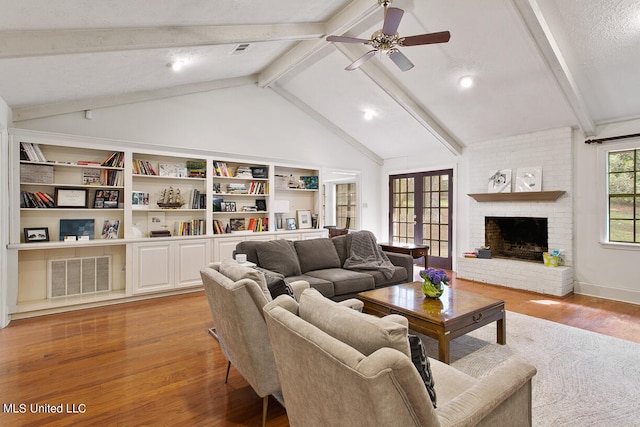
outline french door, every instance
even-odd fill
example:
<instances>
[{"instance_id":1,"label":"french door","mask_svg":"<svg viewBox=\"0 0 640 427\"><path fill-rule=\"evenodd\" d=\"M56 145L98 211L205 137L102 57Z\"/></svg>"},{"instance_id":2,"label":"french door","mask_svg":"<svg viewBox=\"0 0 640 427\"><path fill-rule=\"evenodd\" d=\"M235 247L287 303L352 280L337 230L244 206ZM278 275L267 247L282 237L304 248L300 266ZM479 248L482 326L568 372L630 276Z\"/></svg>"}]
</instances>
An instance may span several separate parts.
<instances>
[{"instance_id":1,"label":"french door","mask_svg":"<svg viewBox=\"0 0 640 427\"><path fill-rule=\"evenodd\" d=\"M399 243L429 245L429 266L447 269L452 269L452 211L453 205L452 182L453 170L444 170L396 175L391 175L389 179L389 241Z\"/></svg>"}]
</instances>

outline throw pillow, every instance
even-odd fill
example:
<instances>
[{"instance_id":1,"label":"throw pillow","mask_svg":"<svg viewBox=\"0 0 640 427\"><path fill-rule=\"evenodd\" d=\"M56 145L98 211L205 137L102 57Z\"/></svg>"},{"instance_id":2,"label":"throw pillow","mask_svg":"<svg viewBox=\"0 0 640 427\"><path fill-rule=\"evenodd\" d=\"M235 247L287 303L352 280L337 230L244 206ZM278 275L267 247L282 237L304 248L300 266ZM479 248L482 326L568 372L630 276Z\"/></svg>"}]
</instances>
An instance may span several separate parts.
<instances>
[{"instance_id":1,"label":"throw pillow","mask_svg":"<svg viewBox=\"0 0 640 427\"><path fill-rule=\"evenodd\" d=\"M295 247L299 260L302 274L311 271L341 267L341 262L335 247L329 238L320 238L318 239L299 240L294 242Z\"/></svg>"},{"instance_id":2,"label":"throw pillow","mask_svg":"<svg viewBox=\"0 0 640 427\"><path fill-rule=\"evenodd\" d=\"M418 371L424 383L434 408L436 408L437 399L434 385L434 381L430 367L430 363L428 358L426 355L421 339L416 335L409 334L408 337L411 353L411 358L412 362Z\"/></svg>"},{"instance_id":3,"label":"throw pillow","mask_svg":"<svg viewBox=\"0 0 640 427\"><path fill-rule=\"evenodd\" d=\"M281 274L286 277L301 275L300 265L292 242L283 239L264 242L257 246L256 250L260 266L264 268Z\"/></svg>"},{"instance_id":4,"label":"throw pillow","mask_svg":"<svg viewBox=\"0 0 640 427\"><path fill-rule=\"evenodd\" d=\"M279 278L267 284L270 294L273 299L280 295L286 295L294 297L294 294L290 286L287 285L283 279Z\"/></svg>"},{"instance_id":5,"label":"throw pillow","mask_svg":"<svg viewBox=\"0 0 640 427\"><path fill-rule=\"evenodd\" d=\"M267 286L267 283L264 274L252 268L241 265L234 261L228 260L221 261L219 272L235 282L236 282L242 279L250 279L256 282L264 294L268 302L272 300L271 294Z\"/></svg>"}]
</instances>

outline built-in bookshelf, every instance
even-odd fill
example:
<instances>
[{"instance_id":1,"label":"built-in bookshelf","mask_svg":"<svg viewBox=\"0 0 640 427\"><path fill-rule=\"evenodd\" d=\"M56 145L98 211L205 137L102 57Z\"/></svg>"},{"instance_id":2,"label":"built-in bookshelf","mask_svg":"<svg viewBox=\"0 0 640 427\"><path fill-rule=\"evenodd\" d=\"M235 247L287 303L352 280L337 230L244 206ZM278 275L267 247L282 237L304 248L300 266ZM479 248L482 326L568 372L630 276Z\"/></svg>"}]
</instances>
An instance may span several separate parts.
<instances>
[{"instance_id":1,"label":"built-in bookshelf","mask_svg":"<svg viewBox=\"0 0 640 427\"><path fill-rule=\"evenodd\" d=\"M154 231L168 231L171 236L186 236L206 234L206 158L191 158L135 152L132 155L132 190L131 195L132 217L132 236L138 237L155 235Z\"/></svg>"},{"instance_id":2,"label":"built-in bookshelf","mask_svg":"<svg viewBox=\"0 0 640 427\"><path fill-rule=\"evenodd\" d=\"M269 231L269 212L268 208L269 192L269 169L268 165L213 160L212 165L212 205L214 234L224 234L236 232L262 232Z\"/></svg>"},{"instance_id":3,"label":"built-in bookshelf","mask_svg":"<svg viewBox=\"0 0 640 427\"><path fill-rule=\"evenodd\" d=\"M283 166L274 166L274 177L275 197L273 202L276 207L275 219L278 229L289 229L319 228L318 220L319 192L320 187L318 170ZM311 222L306 222L307 214L311 217Z\"/></svg>"},{"instance_id":4,"label":"built-in bookshelf","mask_svg":"<svg viewBox=\"0 0 640 427\"><path fill-rule=\"evenodd\" d=\"M147 144L16 129L9 131L10 201L10 218L8 251L9 311L13 319L63 311L80 306L95 306L150 293L186 292L201 286L199 271L204 265L230 257L237 243L244 240L298 239L325 236L326 230L276 227L276 218L297 219L298 210L313 215L319 213L319 169L299 168L251 160L215 156L203 151L153 146ZM275 174L285 174L293 185L279 189Z\"/></svg>"}]
</instances>

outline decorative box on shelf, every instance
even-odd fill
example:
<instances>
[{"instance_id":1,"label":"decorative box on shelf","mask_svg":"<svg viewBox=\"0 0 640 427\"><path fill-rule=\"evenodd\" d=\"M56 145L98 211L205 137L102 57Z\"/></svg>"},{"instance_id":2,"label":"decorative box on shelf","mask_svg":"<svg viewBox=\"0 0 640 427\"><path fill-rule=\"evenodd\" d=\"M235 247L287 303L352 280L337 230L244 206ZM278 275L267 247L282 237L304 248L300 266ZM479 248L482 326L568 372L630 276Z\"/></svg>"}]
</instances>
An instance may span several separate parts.
<instances>
[{"instance_id":1,"label":"decorative box on shelf","mask_svg":"<svg viewBox=\"0 0 640 427\"><path fill-rule=\"evenodd\" d=\"M53 165L20 164L20 181L24 183L52 184L54 179Z\"/></svg>"}]
</instances>

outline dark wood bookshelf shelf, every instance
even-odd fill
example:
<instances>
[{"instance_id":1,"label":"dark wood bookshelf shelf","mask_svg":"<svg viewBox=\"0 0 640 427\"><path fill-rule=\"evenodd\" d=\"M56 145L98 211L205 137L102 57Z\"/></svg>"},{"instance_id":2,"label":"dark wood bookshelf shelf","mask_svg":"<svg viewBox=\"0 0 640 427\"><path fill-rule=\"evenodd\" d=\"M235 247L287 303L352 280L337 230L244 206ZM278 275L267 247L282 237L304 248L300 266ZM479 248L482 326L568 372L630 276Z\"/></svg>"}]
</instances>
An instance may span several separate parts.
<instances>
[{"instance_id":1,"label":"dark wood bookshelf shelf","mask_svg":"<svg viewBox=\"0 0 640 427\"><path fill-rule=\"evenodd\" d=\"M542 191L540 192L522 192L500 193L473 193L467 195L479 202L507 202L530 201L554 201L566 193L566 191Z\"/></svg>"}]
</instances>

